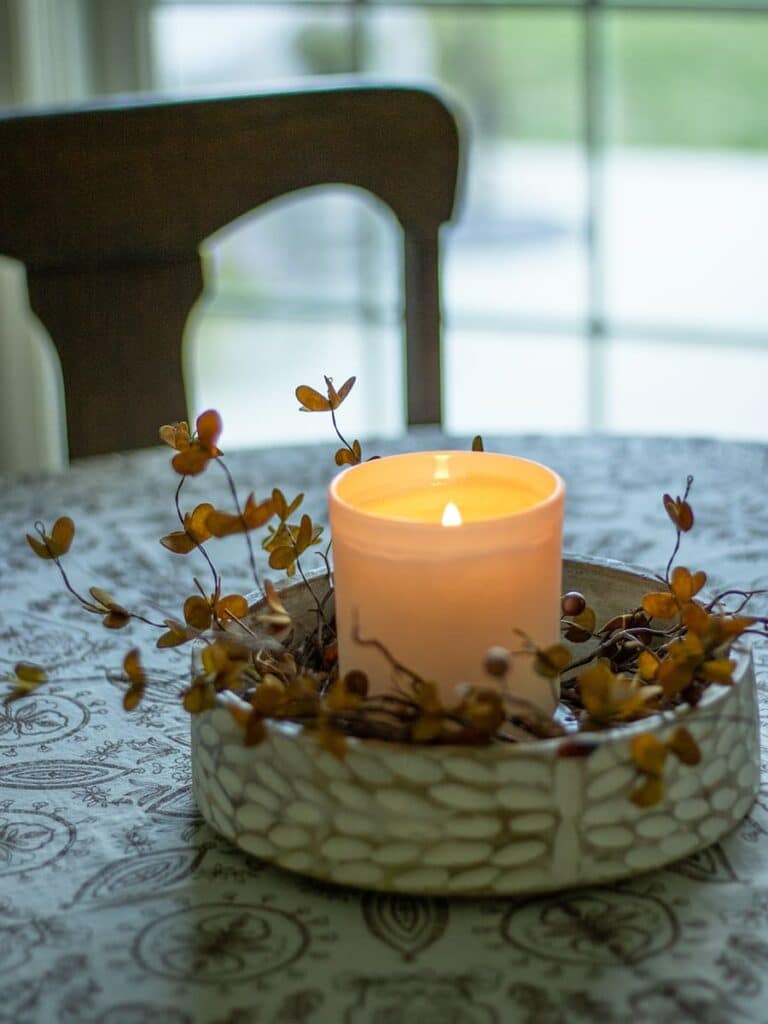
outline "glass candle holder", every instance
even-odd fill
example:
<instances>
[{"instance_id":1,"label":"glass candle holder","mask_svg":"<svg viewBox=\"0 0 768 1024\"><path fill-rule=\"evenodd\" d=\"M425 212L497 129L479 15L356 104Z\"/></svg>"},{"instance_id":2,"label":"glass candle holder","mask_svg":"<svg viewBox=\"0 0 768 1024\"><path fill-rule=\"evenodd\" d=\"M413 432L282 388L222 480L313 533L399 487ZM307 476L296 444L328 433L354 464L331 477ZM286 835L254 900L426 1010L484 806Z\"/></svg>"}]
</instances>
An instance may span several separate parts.
<instances>
[{"instance_id":1,"label":"glass candle holder","mask_svg":"<svg viewBox=\"0 0 768 1024\"><path fill-rule=\"evenodd\" d=\"M559 641L564 483L555 471L529 460L495 453L450 451L407 454L378 459L349 468L335 478L329 492L340 672L360 669L368 675L371 693L393 692L404 681L381 648L360 641L376 640L396 661L421 678L437 683L444 703L454 700L457 683L500 687L550 713L557 702L557 687L534 672L531 657L517 657L504 680L489 676L483 667L488 648L499 645L521 651L528 640L542 648Z\"/></svg>"}]
</instances>

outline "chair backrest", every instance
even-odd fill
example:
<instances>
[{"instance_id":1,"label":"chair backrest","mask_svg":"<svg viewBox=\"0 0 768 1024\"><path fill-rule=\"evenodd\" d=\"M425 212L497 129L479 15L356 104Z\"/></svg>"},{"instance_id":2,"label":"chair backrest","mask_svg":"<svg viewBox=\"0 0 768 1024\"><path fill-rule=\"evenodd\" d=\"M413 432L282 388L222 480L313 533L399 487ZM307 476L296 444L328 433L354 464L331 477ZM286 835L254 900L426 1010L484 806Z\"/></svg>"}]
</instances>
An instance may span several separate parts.
<instances>
[{"instance_id":1,"label":"chair backrest","mask_svg":"<svg viewBox=\"0 0 768 1024\"><path fill-rule=\"evenodd\" d=\"M403 228L408 424L441 422L440 323L438 229L452 214L460 156L455 118L435 95L417 88L338 84L328 87L228 98L155 102L133 98L71 110L0 117L0 252L25 263L32 309L49 331L61 360L70 457L155 444L159 422L187 418L181 359L181 342L185 321L203 285L198 245L211 234L268 200L309 186L337 183L363 187L389 205Z\"/></svg>"}]
</instances>

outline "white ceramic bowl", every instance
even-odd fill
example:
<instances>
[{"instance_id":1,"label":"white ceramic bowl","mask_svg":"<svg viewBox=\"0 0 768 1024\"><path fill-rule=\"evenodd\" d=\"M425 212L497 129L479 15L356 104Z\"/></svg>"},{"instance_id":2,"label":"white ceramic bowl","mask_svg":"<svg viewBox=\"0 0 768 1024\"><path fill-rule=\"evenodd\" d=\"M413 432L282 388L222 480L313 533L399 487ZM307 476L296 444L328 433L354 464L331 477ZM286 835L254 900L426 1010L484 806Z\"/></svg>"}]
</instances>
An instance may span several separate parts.
<instances>
[{"instance_id":1,"label":"white ceramic bowl","mask_svg":"<svg viewBox=\"0 0 768 1024\"><path fill-rule=\"evenodd\" d=\"M248 749L225 704L239 698L225 692L218 708L192 718L193 790L207 823L244 850L287 869L332 882L394 892L486 894L523 894L615 880L659 867L709 845L733 828L750 810L759 788L759 739L755 679L750 653L740 653L733 687L710 686L697 708L682 708L622 727L587 735L595 749L586 757L561 757L562 738L482 747L416 746L350 738L344 761L319 748L313 736L288 723L268 724L266 741ZM600 619L638 605L642 595L659 584L641 571L610 561L569 558L564 561L564 589L584 592ZM628 799L639 778L630 756L631 737L649 731L664 740L682 723L697 739L703 757L697 766L684 766L671 756L665 768L665 796L662 804L642 810ZM297 583L282 592L294 615L310 608L305 588Z\"/></svg>"}]
</instances>

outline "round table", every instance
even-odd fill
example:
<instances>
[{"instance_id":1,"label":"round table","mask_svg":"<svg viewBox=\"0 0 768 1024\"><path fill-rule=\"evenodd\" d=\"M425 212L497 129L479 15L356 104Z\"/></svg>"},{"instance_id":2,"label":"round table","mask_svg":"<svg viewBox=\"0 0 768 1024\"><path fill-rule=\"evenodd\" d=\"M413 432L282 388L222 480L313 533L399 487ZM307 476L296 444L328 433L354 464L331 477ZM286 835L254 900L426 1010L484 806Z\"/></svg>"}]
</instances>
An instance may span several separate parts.
<instances>
[{"instance_id":1,"label":"round table","mask_svg":"<svg viewBox=\"0 0 768 1024\"><path fill-rule=\"evenodd\" d=\"M0 672L25 659L46 664L52 681L31 697L0 707L0 1021L111 1024L396 1022L455 1024L594 1022L765 1021L768 976L768 802L761 798L748 818L727 840L668 869L621 884L531 899L466 900L386 895L325 886L278 871L240 852L209 830L196 811L190 792L189 723L177 696L189 668L189 650L156 651L151 629L106 630L65 592L54 567L35 558L22 538L33 522L70 514L78 529L65 563L75 587L102 586L122 603L157 617L176 616L203 564L164 551L157 538L176 528L173 497L176 481L165 449L84 460L63 474L4 479L0 519ZM560 472L567 484L565 547L575 553L612 557L663 572L675 537L661 504L662 492L680 494L691 472L696 529L684 538L680 563L708 571L713 586L768 587L768 446L699 440L524 436L486 440L486 447L540 460ZM289 496L304 490L306 511L324 520L325 489L334 471L331 445L234 453L228 460L241 492L263 497L277 485ZM139 710L124 714L119 672L130 647L139 645L152 682ZM229 590L252 589L241 538L231 538L211 549ZM365 454L469 445L423 429L398 442L365 445ZM184 487L185 508L201 500L227 501L226 482L215 466ZM768 680L768 649L755 647L762 702Z\"/></svg>"}]
</instances>

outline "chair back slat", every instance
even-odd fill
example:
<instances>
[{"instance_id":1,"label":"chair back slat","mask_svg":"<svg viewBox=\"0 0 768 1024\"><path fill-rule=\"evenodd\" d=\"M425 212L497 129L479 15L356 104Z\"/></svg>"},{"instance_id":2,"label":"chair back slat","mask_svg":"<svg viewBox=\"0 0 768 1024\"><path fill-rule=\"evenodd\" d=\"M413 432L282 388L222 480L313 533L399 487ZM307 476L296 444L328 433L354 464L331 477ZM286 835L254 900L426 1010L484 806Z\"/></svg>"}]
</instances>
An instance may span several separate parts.
<instances>
[{"instance_id":1,"label":"chair back slat","mask_svg":"<svg viewBox=\"0 0 768 1024\"><path fill-rule=\"evenodd\" d=\"M49 332L62 362L70 456L155 444L159 421L187 416L181 368L181 339L187 316L202 287L198 248L207 237L272 199L315 185L340 184L364 188L389 206L403 228L408 423L439 422L441 405L438 233L453 211L459 159L456 119L437 97L422 89L336 84L330 87L227 98L164 102L125 100L80 109L0 117L0 251L26 264L32 307Z\"/></svg>"}]
</instances>

